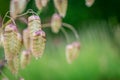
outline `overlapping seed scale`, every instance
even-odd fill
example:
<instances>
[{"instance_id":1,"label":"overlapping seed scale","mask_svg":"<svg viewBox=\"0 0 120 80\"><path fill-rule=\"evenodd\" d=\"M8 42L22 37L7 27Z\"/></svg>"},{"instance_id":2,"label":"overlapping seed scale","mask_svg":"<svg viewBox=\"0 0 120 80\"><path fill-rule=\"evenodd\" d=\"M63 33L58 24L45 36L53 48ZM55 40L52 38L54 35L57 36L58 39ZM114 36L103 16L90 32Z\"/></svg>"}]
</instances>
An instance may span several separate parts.
<instances>
[{"instance_id":1,"label":"overlapping seed scale","mask_svg":"<svg viewBox=\"0 0 120 80\"><path fill-rule=\"evenodd\" d=\"M22 42L21 44L21 40L18 39L18 34L16 32L12 32L8 33L8 32L4 34L4 44L5 50L6 50L10 53L18 54L20 52L21 46Z\"/></svg>"},{"instance_id":2,"label":"overlapping seed scale","mask_svg":"<svg viewBox=\"0 0 120 80\"><path fill-rule=\"evenodd\" d=\"M17 53L20 53L22 46L22 37L20 33L17 33L17 41L16 45L18 45L16 49Z\"/></svg>"},{"instance_id":3,"label":"overlapping seed scale","mask_svg":"<svg viewBox=\"0 0 120 80\"><path fill-rule=\"evenodd\" d=\"M32 21L28 24L30 33L31 36L34 32L41 30L41 28L40 21L38 20L34 20Z\"/></svg>"},{"instance_id":4,"label":"overlapping seed scale","mask_svg":"<svg viewBox=\"0 0 120 80\"><path fill-rule=\"evenodd\" d=\"M8 67L12 73L15 73L15 68L14 64L13 59L9 59L11 60L7 60Z\"/></svg>"},{"instance_id":5,"label":"overlapping seed scale","mask_svg":"<svg viewBox=\"0 0 120 80\"><path fill-rule=\"evenodd\" d=\"M19 64L20 60L19 62L19 56L17 55L13 58L14 68L14 72L12 73L17 74L19 70Z\"/></svg>"}]
</instances>

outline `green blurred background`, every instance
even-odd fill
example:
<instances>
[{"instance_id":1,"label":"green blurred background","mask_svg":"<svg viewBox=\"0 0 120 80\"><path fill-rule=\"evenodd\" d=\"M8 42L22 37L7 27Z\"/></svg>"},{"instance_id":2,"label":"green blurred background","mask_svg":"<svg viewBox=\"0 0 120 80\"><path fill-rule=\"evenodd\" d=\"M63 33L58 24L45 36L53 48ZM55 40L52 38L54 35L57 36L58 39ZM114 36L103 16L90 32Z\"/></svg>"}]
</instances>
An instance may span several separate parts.
<instances>
[{"instance_id":1,"label":"green blurred background","mask_svg":"<svg viewBox=\"0 0 120 80\"><path fill-rule=\"evenodd\" d=\"M95 0L95 2L92 7L88 8L85 4L85 0L69 0L67 14L65 18L64 17L63 22L73 25L78 32L79 33L81 46L80 52L78 57L72 64L68 64L66 60L65 51L65 47L67 44L66 40L63 33L61 31L57 34L52 33L51 29L49 28L44 29L47 35L47 42L45 52L42 58L36 61L33 57L30 64L23 70L20 70L20 73L19 73L21 77L25 78L25 80L120 80L120 29L119 25L120 17L120 0ZM52 15L56 10L54 7L53 0L50 0L47 7L46 7L40 15L42 22L42 23L49 22ZM0 15L3 17L8 10L9 10L10 0L0 0ZM6 67L1 71L11 80L16 80L15 76L9 71L7 67ZM28 9L32 9L37 12L37 8L35 7L34 0L30 0L30 1L27 6L26 10ZM69 38L71 42L75 40L74 36L70 30L65 28L69 36ZM20 29L22 29L26 28L26 25L18 21L18 25ZM0 54L1 60L4 56L4 52L2 48L2 46L0 50ZM0 75L0 80L5 76L1 75Z\"/></svg>"}]
</instances>

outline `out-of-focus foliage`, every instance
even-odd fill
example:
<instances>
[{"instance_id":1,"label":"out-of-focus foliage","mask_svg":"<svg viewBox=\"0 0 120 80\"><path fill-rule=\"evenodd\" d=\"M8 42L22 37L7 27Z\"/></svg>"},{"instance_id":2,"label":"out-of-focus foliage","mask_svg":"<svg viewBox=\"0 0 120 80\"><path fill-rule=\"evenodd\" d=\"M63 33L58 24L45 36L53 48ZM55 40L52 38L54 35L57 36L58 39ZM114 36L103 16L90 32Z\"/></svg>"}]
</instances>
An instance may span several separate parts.
<instances>
[{"instance_id":1,"label":"out-of-focus foliage","mask_svg":"<svg viewBox=\"0 0 120 80\"><path fill-rule=\"evenodd\" d=\"M47 37L47 41L45 53L42 58L37 61L35 61L35 59L31 60L30 64L24 70L20 70L20 71L19 75L27 80L40 80L38 79L45 80L80 80L78 79L85 80L120 80L120 61L119 63L120 57L120 40L119 42L120 36L117 34L120 34L119 30L120 10L120 0L95 0L95 2L92 7L88 8L85 4L85 0L69 0L67 13L65 18L62 20L65 22L72 24L77 30L79 32L81 45L81 51L80 51L78 59L76 59L74 63L70 65L66 63L65 54L65 50L66 40L64 40L64 37L61 32L57 34L53 34L49 28L44 30L46 31ZM54 7L53 0L50 0L47 7L45 7L43 11L40 15L42 22L49 22L52 15L56 11ZM0 13L3 18L5 14L9 9L10 0L0 0ZM27 6L26 10L28 9L32 9L37 12L37 8L35 6L34 0L30 0L30 1ZM11 75L11 73L5 66L3 70L3 71L10 80L14 80L15 76ZM26 28L26 25L18 21L17 23L20 29ZM1 47L0 52L0 58L4 57L3 53L4 53L3 49ZM67 32L69 34L71 42L74 38L68 29ZM0 79L5 76L1 75L0 74Z\"/></svg>"}]
</instances>

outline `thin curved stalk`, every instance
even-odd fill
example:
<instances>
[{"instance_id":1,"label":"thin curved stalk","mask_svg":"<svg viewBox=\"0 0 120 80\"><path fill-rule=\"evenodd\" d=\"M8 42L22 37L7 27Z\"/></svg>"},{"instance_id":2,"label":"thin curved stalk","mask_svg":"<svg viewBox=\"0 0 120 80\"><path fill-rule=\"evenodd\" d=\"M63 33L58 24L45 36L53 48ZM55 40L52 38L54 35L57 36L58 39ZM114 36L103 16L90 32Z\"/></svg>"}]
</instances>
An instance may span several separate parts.
<instances>
[{"instance_id":1,"label":"thin curved stalk","mask_svg":"<svg viewBox=\"0 0 120 80\"><path fill-rule=\"evenodd\" d=\"M67 43L69 43L69 35L68 37L67 33L63 27L61 27L61 30L65 36Z\"/></svg>"},{"instance_id":2,"label":"thin curved stalk","mask_svg":"<svg viewBox=\"0 0 120 80\"><path fill-rule=\"evenodd\" d=\"M62 26L61 28L60 28L63 33L65 36L67 43L69 43L69 38L66 32ZM45 23L47 24L42 24L43 29L44 28L47 28L51 26L50 23Z\"/></svg>"},{"instance_id":3,"label":"thin curved stalk","mask_svg":"<svg viewBox=\"0 0 120 80\"><path fill-rule=\"evenodd\" d=\"M63 26L68 28L71 29L75 36L77 40L79 40L79 36L77 32L72 25L66 23L62 23Z\"/></svg>"}]
</instances>

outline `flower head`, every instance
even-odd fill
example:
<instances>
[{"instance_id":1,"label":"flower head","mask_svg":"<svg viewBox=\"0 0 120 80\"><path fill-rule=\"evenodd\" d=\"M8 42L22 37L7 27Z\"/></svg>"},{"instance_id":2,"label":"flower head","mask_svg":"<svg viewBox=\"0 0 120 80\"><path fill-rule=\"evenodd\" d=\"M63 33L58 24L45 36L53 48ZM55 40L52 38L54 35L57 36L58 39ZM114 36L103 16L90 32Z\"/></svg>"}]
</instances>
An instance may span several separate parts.
<instances>
[{"instance_id":1,"label":"flower head","mask_svg":"<svg viewBox=\"0 0 120 80\"><path fill-rule=\"evenodd\" d=\"M68 0L54 0L55 7L58 11L60 15L60 16L65 17L67 10Z\"/></svg>"},{"instance_id":2,"label":"flower head","mask_svg":"<svg viewBox=\"0 0 120 80\"><path fill-rule=\"evenodd\" d=\"M60 16L56 13L52 16L51 24L51 28L54 33L58 33L60 29L62 26L62 20Z\"/></svg>"},{"instance_id":3,"label":"flower head","mask_svg":"<svg viewBox=\"0 0 120 80\"><path fill-rule=\"evenodd\" d=\"M80 43L78 42L73 42L73 43L66 46L66 55L67 61L70 65L74 59L75 60L78 55L80 48Z\"/></svg>"},{"instance_id":4,"label":"flower head","mask_svg":"<svg viewBox=\"0 0 120 80\"><path fill-rule=\"evenodd\" d=\"M26 5L28 1L26 0L11 0L10 9L10 14L12 18L16 18L18 14L22 13L26 7Z\"/></svg>"},{"instance_id":5,"label":"flower head","mask_svg":"<svg viewBox=\"0 0 120 80\"><path fill-rule=\"evenodd\" d=\"M95 0L85 0L86 2L85 3L87 7L90 7L94 4Z\"/></svg>"},{"instance_id":6,"label":"flower head","mask_svg":"<svg viewBox=\"0 0 120 80\"><path fill-rule=\"evenodd\" d=\"M29 63L31 59L31 54L30 50L25 50L23 51L22 52L20 62L21 68L25 68Z\"/></svg>"}]
</instances>

